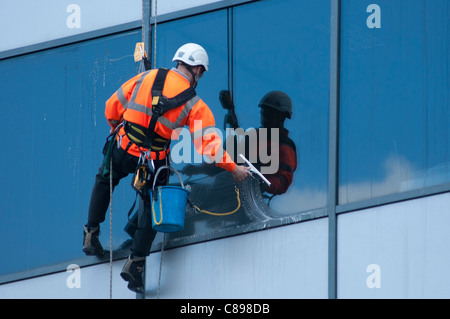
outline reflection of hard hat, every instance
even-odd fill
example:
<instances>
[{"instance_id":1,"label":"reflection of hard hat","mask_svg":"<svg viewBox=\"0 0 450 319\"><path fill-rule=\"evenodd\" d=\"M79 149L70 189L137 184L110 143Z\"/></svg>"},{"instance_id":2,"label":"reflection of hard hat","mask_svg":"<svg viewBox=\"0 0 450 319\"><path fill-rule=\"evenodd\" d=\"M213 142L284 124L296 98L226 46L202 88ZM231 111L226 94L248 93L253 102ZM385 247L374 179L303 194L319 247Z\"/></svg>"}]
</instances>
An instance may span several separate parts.
<instances>
[{"instance_id":1,"label":"reflection of hard hat","mask_svg":"<svg viewBox=\"0 0 450 319\"><path fill-rule=\"evenodd\" d=\"M197 66L202 65L205 69L205 71L208 71L209 65L209 59L207 53L203 47L197 44L193 43L187 43L180 47L176 52L174 56L172 61L180 61L188 65L193 66Z\"/></svg>"},{"instance_id":2,"label":"reflection of hard hat","mask_svg":"<svg viewBox=\"0 0 450 319\"><path fill-rule=\"evenodd\" d=\"M290 119L292 114L292 102L289 96L283 92L279 91L271 91L264 96L259 103L259 107L267 107L283 113L286 117Z\"/></svg>"}]
</instances>

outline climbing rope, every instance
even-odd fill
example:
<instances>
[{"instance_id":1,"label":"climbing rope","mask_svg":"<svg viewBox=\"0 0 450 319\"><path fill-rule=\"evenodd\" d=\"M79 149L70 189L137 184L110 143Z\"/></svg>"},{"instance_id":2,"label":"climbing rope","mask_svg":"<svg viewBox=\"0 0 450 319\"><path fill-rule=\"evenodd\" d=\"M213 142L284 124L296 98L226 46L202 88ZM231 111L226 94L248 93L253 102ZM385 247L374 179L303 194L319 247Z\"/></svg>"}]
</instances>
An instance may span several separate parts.
<instances>
[{"instance_id":1,"label":"climbing rope","mask_svg":"<svg viewBox=\"0 0 450 319\"><path fill-rule=\"evenodd\" d=\"M154 0L154 29L153 36L154 34L153 57L153 68L156 69L157 57L157 7L158 5L157 0ZM200 209L197 205L191 205L200 212L215 216L224 216L233 214L239 210L241 206L241 203L239 194L239 190L236 186L235 189L237 196L237 200L238 204L236 208L232 211L225 213L215 213L205 210ZM166 239L166 235L164 232L161 247L160 264L159 271L157 293L157 299L159 299L160 293L162 270L163 259L164 251L164 247ZM162 221L162 208L161 189L159 193L160 201L160 207L161 219L158 223L156 220L154 208L154 200L152 203L152 207L153 217L155 224L159 225ZM111 210L110 218L112 226L112 212ZM146 54L142 53L142 57L144 58ZM145 274L144 276L144 288L145 286ZM111 290L112 292L112 278L111 281ZM110 183L112 190L112 180ZM112 227L110 232L112 235ZM112 258L112 251L110 257ZM112 272L112 267L111 265L111 274ZM111 261L110 260L112 266L112 261ZM112 200L111 205L112 207ZM112 238L111 236L111 242ZM111 243L112 248L112 242Z\"/></svg>"},{"instance_id":2,"label":"climbing rope","mask_svg":"<svg viewBox=\"0 0 450 319\"><path fill-rule=\"evenodd\" d=\"M154 51L153 68L156 69L156 63L157 33L157 0L155 0L155 4L154 23L154 47L153 49ZM163 259L164 245L166 237L165 233L164 232L163 239L161 245L160 265L159 270L159 274L157 292L157 299L159 299L161 282L162 268ZM161 215L161 219L162 221L162 217Z\"/></svg>"},{"instance_id":3,"label":"climbing rope","mask_svg":"<svg viewBox=\"0 0 450 319\"><path fill-rule=\"evenodd\" d=\"M112 183L113 177L113 171L112 156L111 154L110 161L110 173L109 171L110 177L109 181L110 191L110 242L110 292L110 299L112 299L112 288L113 262L113 232L112 228L113 224L113 211L112 207L113 201L112 202L113 196L112 197L113 189L113 181ZM111 140L110 143L114 142L115 141Z\"/></svg>"},{"instance_id":4,"label":"climbing rope","mask_svg":"<svg viewBox=\"0 0 450 319\"><path fill-rule=\"evenodd\" d=\"M159 274L158 282L157 295L157 299L159 299L160 293L161 280L162 268L162 264L164 248L164 244L166 239L166 234L164 233L162 242L161 247L160 263Z\"/></svg>"},{"instance_id":5,"label":"climbing rope","mask_svg":"<svg viewBox=\"0 0 450 319\"><path fill-rule=\"evenodd\" d=\"M153 68L156 69L156 54L157 36L157 0L155 0L155 4L154 25L154 59Z\"/></svg>"},{"instance_id":6,"label":"climbing rope","mask_svg":"<svg viewBox=\"0 0 450 319\"><path fill-rule=\"evenodd\" d=\"M112 300L113 266L113 177L112 168L113 170L112 155L110 161L110 173L109 171L110 177L109 181L110 191L110 205L109 203L110 209L110 254L109 258L110 268L110 290L109 295ZM154 18L155 16L154 27L154 68L156 68L156 51L157 35L156 37L157 31L157 0L155 0L155 11ZM161 275L162 261L163 247L164 249L165 234L164 236L161 253L160 270L158 288L158 298L159 296L160 283ZM141 72L141 67L143 63L142 62L138 72ZM144 53L142 53L142 58L146 57ZM111 140L111 144L115 141Z\"/></svg>"}]
</instances>

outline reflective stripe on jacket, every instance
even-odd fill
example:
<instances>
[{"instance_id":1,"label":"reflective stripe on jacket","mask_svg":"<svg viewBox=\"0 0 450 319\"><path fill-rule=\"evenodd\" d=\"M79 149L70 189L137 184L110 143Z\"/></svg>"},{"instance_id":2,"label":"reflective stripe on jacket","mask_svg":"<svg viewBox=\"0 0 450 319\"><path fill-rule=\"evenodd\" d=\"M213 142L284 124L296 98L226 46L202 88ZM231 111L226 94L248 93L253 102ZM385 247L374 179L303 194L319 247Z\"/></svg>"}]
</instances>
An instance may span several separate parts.
<instances>
[{"instance_id":1,"label":"reflective stripe on jacket","mask_svg":"<svg viewBox=\"0 0 450 319\"><path fill-rule=\"evenodd\" d=\"M222 143L219 136L214 130L210 129L215 127L214 117L209 107L197 95L185 104L162 114L158 119L155 128L155 133L169 141L172 136L172 132L177 128L188 126L196 149L200 154L208 156L212 161L218 152L224 155L215 160L216 165L228 171L233 171L236 165L222 147ZM152 114L152 100L151 91L157 70L151 70L139 74L126 82L106 101L105 116L111 127L115 128L122 120L143 126L148 127ZM191 86L189 80L175 68L168 72L162 94L168 98L172 98ZM123 126L119 131L118 141L121 137L121 147L131 154L138 157L142 154L138 146L130 141ZM165 152L160 152L160 159L165 156ZM152 151L152 158L157 157ZM142 147L141 150L147 151Z\"/></svg>"}]
</instances>

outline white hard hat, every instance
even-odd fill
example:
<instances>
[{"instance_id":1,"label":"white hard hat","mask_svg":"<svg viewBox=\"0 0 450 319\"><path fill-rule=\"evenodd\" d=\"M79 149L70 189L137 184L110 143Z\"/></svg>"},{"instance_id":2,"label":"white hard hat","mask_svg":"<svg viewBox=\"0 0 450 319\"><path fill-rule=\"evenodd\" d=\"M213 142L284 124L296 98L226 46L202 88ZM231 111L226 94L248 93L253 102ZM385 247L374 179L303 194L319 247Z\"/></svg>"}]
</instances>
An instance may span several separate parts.
<instances>
[{"instance_id":1,"label":"white hard hat","mask_svg":"<svg viewBox=\"0 0 450 319\"><path fill-rule=\"evenodd\" d=\"M207 53L203 47L197 44L193 43L187 43L180 47L176 52L174 56L172 61L180 61L186 64L191 66L195 66L202 65L205 69L205 71L208 71L209 65L209 59Z\"/></svg>"}]
</instances>

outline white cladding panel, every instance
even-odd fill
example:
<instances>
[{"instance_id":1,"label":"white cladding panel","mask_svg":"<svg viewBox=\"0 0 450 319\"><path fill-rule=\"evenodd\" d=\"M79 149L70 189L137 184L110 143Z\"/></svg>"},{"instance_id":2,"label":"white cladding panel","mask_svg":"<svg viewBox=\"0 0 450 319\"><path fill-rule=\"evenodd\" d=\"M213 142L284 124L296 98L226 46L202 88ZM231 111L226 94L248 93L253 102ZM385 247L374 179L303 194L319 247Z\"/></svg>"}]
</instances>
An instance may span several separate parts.
<instances>
[{"instance_id":1,"label":"white cladding panel","mask_svg":"<svg viewBox=\"0 0 450 319\"><path fill-rule=\"evenodd\" d=\"M43 276L0 285L0 299L106 299L110 298L110 268L109 263L106 263L97 265L75 269L70 266L68 271ZM135 293L127 289L126 284L120 276L120 272L126 260L121 260L113 263L112 292L113 299L136 299Z\"/></svg>"},{"instance_id":2,"label":"white cladding panel","mask_svg":"<svg viewBox=\"0 0 450 319\"><path fill-rule=\"evenodd\" d=\"M142 0L94 0L39 0L5 1L1 0L0 6L0 52L37 44L114 26L126 23L140 21L142 20ZM157 1L157 16L219 1L209 0L193 0L187 1L171 0ZM155 14L154 0L152 13Z\"/></svg>"},{"instance_id":3,"label":"white cladding panel","mask_svg":"<svg viewBox=\"0 0 450 319\"><path fill-rule=\"evenodd\" d=\"M338 215L338 269L338 298L450 298L450 251L447 246L450 241L449 222L450 193L373 208L353 213Z\"/></svg>"},{"instance_id":4,"label":"white cladding panel","mask_svg":"<svg viewBox=\"0 0 450 319\"><path fill-rule=\"evenodd\" d=\"M170 250L163 253L163 259L159 298L285 298L328 298L328 222L326 218L311 221L208 242ZM148 258L147 268L148 272L147 283L148 290L147 298L156 298L158 289L160 253L155 253Z\"/></svg>"}]
</instances>

